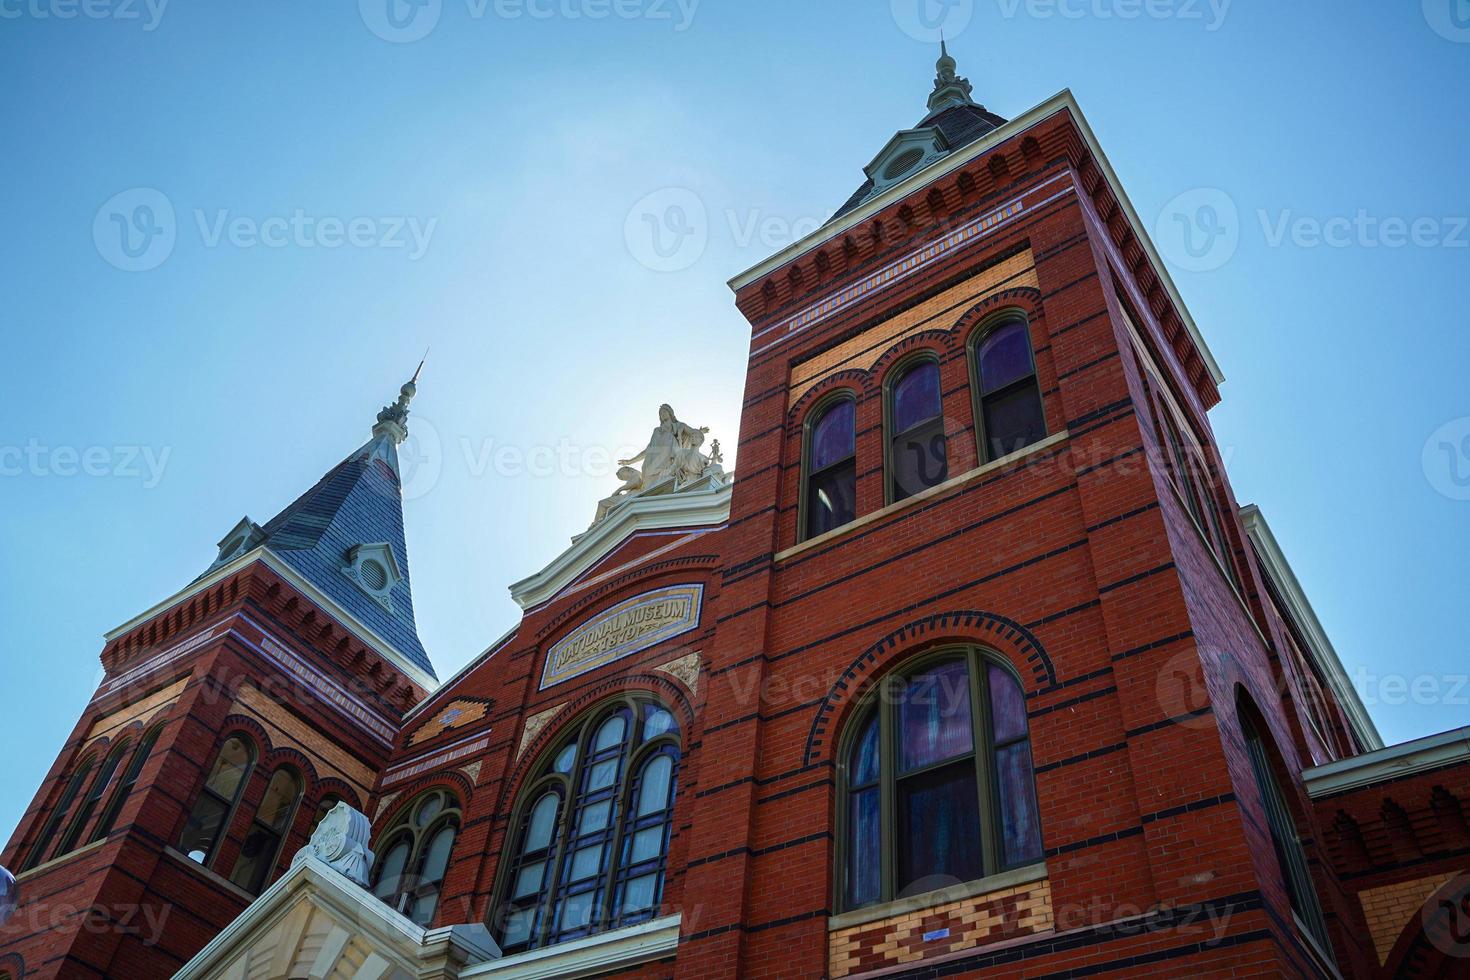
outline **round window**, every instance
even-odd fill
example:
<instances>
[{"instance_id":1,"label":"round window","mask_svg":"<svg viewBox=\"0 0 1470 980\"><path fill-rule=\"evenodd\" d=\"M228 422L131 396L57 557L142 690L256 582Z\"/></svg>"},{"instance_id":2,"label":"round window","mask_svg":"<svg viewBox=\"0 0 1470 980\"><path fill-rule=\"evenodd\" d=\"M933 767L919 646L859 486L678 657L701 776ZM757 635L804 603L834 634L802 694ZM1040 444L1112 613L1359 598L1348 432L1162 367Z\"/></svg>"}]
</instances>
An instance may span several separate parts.
<instances>
[{"instance_id":1,"label":"round window","mask_svg":"<svg viewBox=\"0 0 1470 980\"><path fill-rule=\"evenodd\" d=\"M896 156L882 172L882 178L887 182L898 178L911 171L923 157L923 149L911 148Z\"/></svg>"},{"instance_id":2,"label":"round window","mask_svg":"<svg viewBox=\"0 0 1470 980\"><path fill-rule=\"evenodd\" d=\"M360 575L365 585L372 591L381 591L388 585L388 574L384 565L376 560L368 559L362 562L360 566Z\"/></svg>"}]
</instances>

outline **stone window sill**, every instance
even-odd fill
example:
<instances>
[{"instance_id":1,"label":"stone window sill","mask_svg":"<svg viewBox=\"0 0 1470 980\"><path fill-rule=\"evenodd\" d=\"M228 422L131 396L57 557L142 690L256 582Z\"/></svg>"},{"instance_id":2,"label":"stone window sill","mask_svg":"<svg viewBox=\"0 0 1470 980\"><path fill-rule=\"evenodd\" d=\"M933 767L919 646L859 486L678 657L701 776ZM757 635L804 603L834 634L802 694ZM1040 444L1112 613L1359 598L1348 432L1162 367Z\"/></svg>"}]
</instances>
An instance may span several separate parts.
<instances>
[{"instance_id":1,"label":"stone window sill","mask_svg":"<svg viewBox=\"0 0 1470 980\"><path fill-rule=\"evenodd\" d=\"M1009 455L977 467L903 500L857 518L846 524L777 553L774 560L780 562L816 548L821 547L865 527L906 509L945 494L967 483L1020 463L1029 457L1053 448L1068 439L1069 433L1064 429Z\"/></svg>"}]
</instances>

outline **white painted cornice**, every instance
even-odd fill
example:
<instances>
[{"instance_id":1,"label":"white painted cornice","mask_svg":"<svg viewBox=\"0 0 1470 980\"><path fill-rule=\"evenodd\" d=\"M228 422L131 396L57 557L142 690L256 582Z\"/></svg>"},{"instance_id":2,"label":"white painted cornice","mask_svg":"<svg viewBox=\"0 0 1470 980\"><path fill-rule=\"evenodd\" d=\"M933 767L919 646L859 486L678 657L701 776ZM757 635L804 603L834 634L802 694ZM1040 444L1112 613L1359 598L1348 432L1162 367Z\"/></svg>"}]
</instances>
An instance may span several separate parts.
<instances>
[{"instance_id":1,"label":"white painted cornice","mask_svg":"<svg viewBox=\"0 0 1470 980\"><path fill-rule=\"evenodd\" d=\"M676 914L644 923L482 963L461 971L460 979L481 978L488 980L572 980L624 969L668 956L677 949L681 916Z\"/></svg>"},{"instance_id":2,"label":"white painted cornice","mask_svg":"<svg viewBox=\"0 0 1470 980\"><path fill-rule=\"evenodd\" d=\"M461 925L425 930L313 856L298 862L218 934L175 975L175 980L210 980L231 975L226 972L276 931L290 931L287 922L305 902L325 913L350 940L365 944L387 963L409 975L454 976L453 963L476 964L499 957L499 950L483 925Z\"/></svg>"},{"instance_id":3,"label":"white painted cornice","mask_svg":"<svg viewBox=\"0 0 1470 980\"><path fill-rule=\"evenodd\" d=\"M421 688L433 693L440 685L437 680L402 654L392 644L279 558L264 544L214 569L154 606L104 634L104 641L109 642L194 596L209 589L255 562L264 564L340 624Z\"/></svg>"},{"instance_id":4,"label":"white painted cornice","mask_svg":"<svg viewBox=\"0 0 1470 980\"><path fill-rule=\"evenodd\" d=\"M640 531L688 527L692 528L721 524L728 520L733 482L713 490L681 492L631 498L620 504L603 520L575 539L572 545L541 571L510 586L512 598L524 609L532 608L552 598L583 574L631 535Z\"/></svg>"},{"instance_id":5,"label":"white painted cornice","mask_svg":"<svg viewBox=\"0 0 1470 980\"><path fill-rule=\"evenodd\" d=\"M1370 750L1382 749L1383 741L1358 692L1349 679L1341 661L1259 507L1253 504L1240 508L1242 525L1253 545L1263 571L1268 575L1286 607L1284 611L1294 621L1307 645L1307 653L1326 678L1337 700L1344 708L1359 742Z\"/></svg>"},{"instance_id":6,"label":"white painted cornice","mask_svg":"<svg viewBox=\"0 0 1470 980\"><path fill-rule=\"evenodd\" d=\"M1310 796L1317 798L1343 791L1470 760L1470 726L1426 737L1308 769L1303 772L1303 779Z\"/></svg>"},{"instance_id":7,"label":"white painted cornice","mask_svg":"<svg viewBox=\"0 0 1470 980\"><path fill-rule=\"evenodd\" d=\"M1070 112L1078 129L1135 232L1217 386L1224 382L1224 376L1182 298L1151 238L1146 224L1141 220L1070 89L1066 89L981 138L893 185L852 211L824 226L729 280L730 289L737 291L797 258L810 252L858 227L885 208L933 182L962 168L982 155L1060 112Z\"/></svg>"}]
</instances>

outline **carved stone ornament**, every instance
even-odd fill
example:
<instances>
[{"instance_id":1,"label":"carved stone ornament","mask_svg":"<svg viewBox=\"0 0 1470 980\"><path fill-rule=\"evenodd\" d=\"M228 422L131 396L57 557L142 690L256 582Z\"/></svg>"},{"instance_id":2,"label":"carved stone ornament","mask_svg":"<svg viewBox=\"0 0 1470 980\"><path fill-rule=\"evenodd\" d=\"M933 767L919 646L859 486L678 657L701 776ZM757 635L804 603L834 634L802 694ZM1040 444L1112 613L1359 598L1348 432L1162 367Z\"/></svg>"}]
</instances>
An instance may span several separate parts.
<instances>
[{"instance_id":1,"label":"carved stone ornament","mask_svg":"<svg viewBox=\"0 0 1470 980\"><path fill-rule=\"evenodd\" d=\"M599 502L594 524L600 522L615 508L629 498L723 487L730 480L722 465L722 458L717 440L708 455L700 451L709 428L695 428L679 421L671 407L665 403L659 407L659 426L654 429L645 448L633 457L619 461L618 478L624 482L614 493Z\"/></svg>"},{"instance_id":2,"label":"carved stone ornament","mask_svg":"<svg viewBox=\"0 0 1470 980\"><path fill-rule=\"evenodd\" d=\"M308 856L317 858L361 887L367 888L369 870L374 860L373 852L368 848L371 827L367 816L344 802L338 802L318 825L307 845L299 851L293 860L293 866L305 860Z\"/></svg>"}]
</instances>

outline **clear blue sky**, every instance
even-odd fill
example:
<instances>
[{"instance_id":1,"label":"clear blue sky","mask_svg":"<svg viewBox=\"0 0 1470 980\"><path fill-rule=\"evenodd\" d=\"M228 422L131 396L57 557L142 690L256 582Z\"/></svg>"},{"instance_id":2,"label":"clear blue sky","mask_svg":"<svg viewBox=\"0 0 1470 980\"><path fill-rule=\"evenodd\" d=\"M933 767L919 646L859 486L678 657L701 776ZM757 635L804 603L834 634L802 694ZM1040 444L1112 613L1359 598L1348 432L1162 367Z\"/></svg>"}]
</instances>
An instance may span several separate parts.
<instances>
[{"instance_id":1,"label":"clear blue sky","mask_svg":"<svg viewBox=\"0 0 1470 980\"><path fill-rule=\"evenodd\" d=\"M427 0L390 21L382 1L249 4L0 0L0 86L4 395L0 426L0 675L8 742L0 757L0 833L9 834L99 679L100 635L178 589L212 560L215 542L245 514L262 522L365 438L375 413L432 344L413 418L426 460L410 478L408 536L420 634L444 678L517 620L506 586L552 559L614 485L605 456L645 437L661 400L734 447L748 333L724 282L825 217L861 180L861 169L894 131L920 119L936 58L909 0L483 0ZM1438 684L1418 698L1368 690L1384 738L1394 741L1470 723L1464 610L1470 540L1469 333L1467 326L1470 3L1171 0L957 0L942 22L979 99L1007 117L1072 87L1144 219L1177 230L1159 237L1180 288L1228 377L1213 417L1240 501L1261 503L1349 668ZM694 246L661 255L640 223L650 194L654 213L695 229ZM1374 222L1422 220L1401 248ZM1313 241L1312 223L1340 219L1331 245Z\"/></svg>"}]
</instances>

